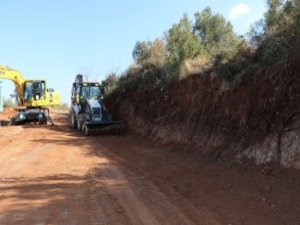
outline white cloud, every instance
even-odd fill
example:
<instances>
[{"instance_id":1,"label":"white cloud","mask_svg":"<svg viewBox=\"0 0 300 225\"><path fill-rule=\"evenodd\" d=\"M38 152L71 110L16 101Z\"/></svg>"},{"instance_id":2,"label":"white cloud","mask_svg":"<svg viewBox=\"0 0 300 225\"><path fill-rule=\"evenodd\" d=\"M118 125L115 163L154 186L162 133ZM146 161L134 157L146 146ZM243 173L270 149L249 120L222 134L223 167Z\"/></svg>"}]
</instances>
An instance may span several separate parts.
<instances>
[{"instance_id":1,"label":"white cloud","mask_svg":"<svg viewBox=\"0 0 300 225\"><path fill-rule=\"evenodd\" d=\"M237 18L243 15L248 14L252 11L251 10L250 8L247 4L241 3L240 3L236 5L231 9L229 16L230 19L232 20Z\"/></svg>"}]
</instances>

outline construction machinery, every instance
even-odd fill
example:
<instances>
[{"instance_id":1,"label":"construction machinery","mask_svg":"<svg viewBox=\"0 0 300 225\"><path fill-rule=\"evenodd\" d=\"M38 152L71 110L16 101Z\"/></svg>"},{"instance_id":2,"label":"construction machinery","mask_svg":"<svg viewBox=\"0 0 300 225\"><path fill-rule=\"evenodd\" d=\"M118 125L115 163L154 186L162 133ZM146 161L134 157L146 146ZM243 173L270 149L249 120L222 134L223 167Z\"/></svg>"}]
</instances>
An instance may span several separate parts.
<instances>
[{"instance_id":1,"label":"construction machinery","mask_svg":"<svg viewBox=\"0 0 300 225\"><path fill-rule=\"evenodd\" d=\"M98 82L84 82L82 75L78 74L72 86L71 103L71 107L69 115L71 127L78 130L86 135L101 134L114 134L119 133L125 130L124 122L120 121L112 120L102 100L103 93L103 89Z\"/></svg>"},{"instance_id":2,"label":"construction machinery","mask_svg":"<svg viewBox=\"0 0 300 225\"><path fill-rule=\"evenodd\" d=\"M2 82L0 79L0 112L3 112L4 108L3 110L3 103L2 90Z\"/></svg>"},{"instance_id":3,"label":"construction machinery","mask_svg":"<svg viewBox=\"0 0 300 225\"><path fill-rule=\"evenodd\" d=\"M47 82L44 80L25 80L20 72L9 68L4 66L0 66L0 79L5 79L10 80L14 83L16 92L16 97L19 107L15 107L16 114L11 120L11 125L21 125L30 123L47 124L49 121L53 126L54 124L50 116L49 108L46 107L60 105L60 95L51 88L47 88Z\"/></svg>"}]
</instances>

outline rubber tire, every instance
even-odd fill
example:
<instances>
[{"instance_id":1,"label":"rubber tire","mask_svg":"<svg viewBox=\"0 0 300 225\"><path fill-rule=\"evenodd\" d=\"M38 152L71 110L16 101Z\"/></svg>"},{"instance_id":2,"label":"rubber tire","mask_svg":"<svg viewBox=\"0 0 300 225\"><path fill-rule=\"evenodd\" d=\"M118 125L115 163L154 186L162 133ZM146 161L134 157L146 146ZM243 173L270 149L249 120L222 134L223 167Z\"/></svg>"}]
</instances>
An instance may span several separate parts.
<instances>
[{"instance_id":1,"label":"rubber tire","mask_svg":"<svg viewBox=\"0 0 300 225\"><path fill-rule=\"evenodd\" d=\"M85 136L89 136L89 130L88 126L84 125L82 129L82 131Z\"/></svg>"},{"instance_id":2,"label":"rubber tire","mask_svg":"<svg viewBox=\"0 0 300 225\"><path fill-rule=\"evenodd\" d=\"M8 125L8 126L12 126L16 125L16 121L15 123L16 118L14 117L12 117L9 122Z\"/></svg>"},{"instance_id":3,"label":"rubber tire","mask_svg":"<svg viewBox=\"0 0 300 225\"><path fill-rule=\"evenodd\" d=\"M72 129L76 129L77 127L77 125L76 116L74 111L72 111L71 114L70 123L71 121L71 127Z\"/></svg>"},{"instance_id":4,"label":"rubber tire","mask_svg":"<svg viewBox=\"0 0 300 225\"><path fill-rule=\"evenodd\" d=\"M82 123L80 119L77 119L77 130L80 132L82 132L83 128Z\"/></svg>"}]
</instances>

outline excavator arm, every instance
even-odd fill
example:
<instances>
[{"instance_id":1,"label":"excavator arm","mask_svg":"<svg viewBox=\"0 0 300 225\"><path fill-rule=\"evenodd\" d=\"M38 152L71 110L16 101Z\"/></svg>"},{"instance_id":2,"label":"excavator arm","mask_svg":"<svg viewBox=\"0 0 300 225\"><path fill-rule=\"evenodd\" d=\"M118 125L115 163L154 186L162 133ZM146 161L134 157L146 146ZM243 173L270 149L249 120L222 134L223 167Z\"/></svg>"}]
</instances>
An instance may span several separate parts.
<instances>
[{"instance_id":1,"label":"excavator arm","mask_svg":"<svg viewBox=\"0 0 300 225\"><path fill-rule=\"evenodd\" d=\"M25 81L21 73L16 70L11 69L0 65L0 79L4 79L11 80L14 84L16 88L17 93L19 102L20 102L20 105L23 105L24 99L23 100L24 87Z\"/></svg>"}]
</instances>

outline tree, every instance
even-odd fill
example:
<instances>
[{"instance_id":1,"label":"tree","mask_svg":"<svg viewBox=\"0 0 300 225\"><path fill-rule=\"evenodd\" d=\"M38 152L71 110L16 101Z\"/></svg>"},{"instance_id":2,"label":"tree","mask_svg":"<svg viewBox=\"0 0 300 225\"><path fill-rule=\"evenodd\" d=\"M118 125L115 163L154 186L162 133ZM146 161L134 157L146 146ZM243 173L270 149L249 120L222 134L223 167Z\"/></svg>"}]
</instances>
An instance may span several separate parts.
<instances>
[{"instance_id":1,"label":"tree","mask_svg":"<svg viewBox=\"0 0 300 225\"><path fill-rule=\"evenodd\" d=\"M158 66L164 65L167 54L163 40L159 39L155 39L153 42L149 41L141 41L143 42L138 41L135 46L132 55L135 62L140 65L151 64Z\"/></svg>"},{"instance_id":2,"label":"tree","mask_svg":"<svg viewBox=\"0 0 300 225\"><path fill-rule=\"evenodd\" d=\"M227 22L224 17L220 14L213 14L211 8L207 7L201 12L195 13L195 20L194 31L198 36L205 49L213 59L218 56L222 56L226 58L232 58L236 53L237 47L242 39L235 35L233 31L233 27L230 22Z\"/></svg>"},{"instance_id":3,"label":"tree","mask_svg":"<svg viewBox=\"0 0 300 225\"><path fill-rule=\"evenodd\" d=\"M266 26L265 27L265 31L269 34L275 33L278 32L280 26L280 22L281 18L280 19L281 10L283 2L282 0L267 0L268 11L265 14L265 22Z\"/></svg>"},{"instance_id":4,"label":"tree","mask_svg":"<svg viewBox=\"0 0 300 225\"><path fill-rule=\"evenodd\" d=\"M265 27L265 21L262 19L260 19L260 20L251 25L250 30L246 35L249 43L252 49L255 50L259 47L262 41Z\"/></svg>"},{"instance_id":5,"label":"tree","mask_svg":"<svg viewBox=\"0 0 300 225\"><path fill-rule=\"evenodd\" d=\"M169 60L171 63L180 64L183 60L187 59L191 59L196 57L204 53L204 49L197 36L193 32L192 25L187 16L185 15L178 23L173 25L171 29L165 34L167 44L167 48L169 53Z\"/></svg>"},{"instance_id":6,"label":"tree","mask_svg":"<svg viewBox=\"0 0 300 225\"><path fill-rule=\"evenodd\" d=\"M300 0L267 0L267 11L264 15L264 23L263 32L259 38L260 42L258 46L259 46L257 53L260 62L267 65L280 61L286 63L290 56L299 50L300 38Z\"/></svg>"},{"instance_id":7,"label":"tree","mask_svg":"<svg viewBox=\"0 0 300 225\"><path fill-rule=\"evenodd\" d=\"M105 89L105 93L109 93L115 88L116 88L118 82L118 78L116 74L117 73L111 73L106 76L105 80L102 81L101 86Z\"/></svg>"},{"instance_id":8,"label":"tree","mask_svg":"<svg viewBox=\"0 0 300 225\"><path fill-rule=\"evenodd\" d=\"M135 45L134 49L132 53L132 56L134 60L137 64L143 64L149 56L149 50L150 46L149 42L143 41L142 42L138 41Z\"/></svg>"},{"instance_id":9,"label":"tree","mask_svg":"<svg viewBox=\"0 0 300 225\"><path fill-rule=\"evenodd\" d=\"M270 35L283 34L287 32L299 31L300 15L300 1L298 0L267 0L267 5L268 9L266 13L265 14L265 32Z\"/></svg>"}]
</instances>

